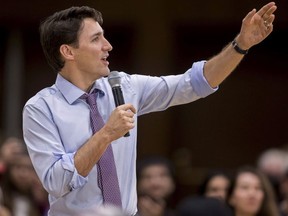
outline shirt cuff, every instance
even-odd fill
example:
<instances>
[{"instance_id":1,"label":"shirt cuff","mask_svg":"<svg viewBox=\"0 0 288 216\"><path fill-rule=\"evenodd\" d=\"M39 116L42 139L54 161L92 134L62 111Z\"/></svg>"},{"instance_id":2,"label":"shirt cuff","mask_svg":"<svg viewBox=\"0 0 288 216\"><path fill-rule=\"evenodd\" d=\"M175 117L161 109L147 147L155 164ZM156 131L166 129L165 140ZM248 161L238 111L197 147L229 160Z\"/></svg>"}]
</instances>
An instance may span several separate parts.
<instances>
[{"instance_id":1,"label":"shirt cuff","mask_svg":"<svg viewBox=\"0 0 288 216\"><path fill-rule=\"evenodd\" d=\"M207 62L204 60L202 61L201 61L193 63L190 74L190 77L193 88L197 95L201 97L205 97L213 93L218 90L218 87L214 88L211 87L204 75L204 64Z\"/></svg>"},{"instance_id":2,"label":"shirt cuff","mask_svg":"<svg viewBox=\"0 0 288 216\"><path fill-rule=\"evenodd\" d=\"M63 169L64 169L72 173L72 178L69 184L70 190L71 191L81 187L88 182L88 177L84 177L78 174L77 169L76 170L74 163L74 157L75 153L71 153L69 154L62 155L62 165Z\"/></svg>"}]
</instances>

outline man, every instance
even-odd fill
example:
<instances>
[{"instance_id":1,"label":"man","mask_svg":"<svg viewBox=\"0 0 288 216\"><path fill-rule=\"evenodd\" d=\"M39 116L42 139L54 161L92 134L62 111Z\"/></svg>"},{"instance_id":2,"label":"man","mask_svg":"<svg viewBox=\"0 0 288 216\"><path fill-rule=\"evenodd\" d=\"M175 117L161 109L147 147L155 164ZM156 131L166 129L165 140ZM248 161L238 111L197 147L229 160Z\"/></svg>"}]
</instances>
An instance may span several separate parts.
<instances>
[{"instance_id":1,"label":"man","mask_svg":"<svg viewBox=\"0 0 288 216\"><path fill-rule=\"evenodd\" d=\"M244 17L240 32L233 43L229 43L219 54L207 61L196 62L184 74L175 76L153 77L120 73L126 103L115 108L112 92L106 77L109 73L109 63L107 59L112 47L104 36L101 13L89 7L73 7L56 13L46 19L40 27L41 41L44 53L49 63L58 74L54 85L39 92L26 103L23 112L23 131L26 144L31 158L41 182L49 194L50 207L49 215L93 215L101 204L112 204L118 206L130 215L135 215L137 211L136 176L136 152L137 116L152 112L164 110L171 106L191 102L200 98L205 97L217 90L218 85L234 70L244 56L248 49L264 40L273 30L274 13L276 9L275 3L271 2L262 7L258 12L254 9ZM102 172L104 168L100 164L104 155L110 167L108 172ZM112 188L105 189L104 184L113 179ZM110 200L111 197L104 194L113 191L115 200ZM114 176L105 181L103 175L108 173ZM122 136L130 130L130 137Z\"/></svg>"}]
</instances>

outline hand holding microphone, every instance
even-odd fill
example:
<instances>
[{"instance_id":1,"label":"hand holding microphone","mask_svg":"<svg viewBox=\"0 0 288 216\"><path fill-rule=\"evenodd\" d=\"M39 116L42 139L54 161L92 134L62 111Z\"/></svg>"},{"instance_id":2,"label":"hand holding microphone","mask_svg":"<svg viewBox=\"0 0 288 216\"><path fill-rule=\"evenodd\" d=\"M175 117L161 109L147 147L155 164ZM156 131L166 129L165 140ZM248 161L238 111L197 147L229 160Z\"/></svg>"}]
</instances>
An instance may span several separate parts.
<instances>
[{"instance_id":1,"label":"hand holding microphone","mask_svg":"<svg viewBox=\"0 0 288 216\"><path fill-rule=\"evenodd\" d=\"M125 103L121 87L121 78L119 74L119 72L115 71L111 71L108 77L108 81L112 89L113 94L114 98L115 106L117 107L121 105L125 104ZM131 136L130 135L129 130L124 136L125 137Z\"/></svg>"}]
</instances>

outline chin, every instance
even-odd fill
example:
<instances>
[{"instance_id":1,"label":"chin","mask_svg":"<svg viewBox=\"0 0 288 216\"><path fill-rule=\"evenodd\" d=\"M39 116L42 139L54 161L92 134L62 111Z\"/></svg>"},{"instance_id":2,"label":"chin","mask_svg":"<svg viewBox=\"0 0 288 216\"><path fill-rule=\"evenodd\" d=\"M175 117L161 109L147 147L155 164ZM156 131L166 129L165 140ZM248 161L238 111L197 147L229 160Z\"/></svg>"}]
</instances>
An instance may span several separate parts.
<instances>
[{"instance_id":1,"label":"chin","mask_svg":"<svg viewBox=\"0 0 288 216\"><path fill-rule=\"evenodd\" d=\"M252 215L257 215L255 214L259 213L260 209L258 208L249 208L251 209L247 209L246 213Z\"/></svg>"},{"instance_id":2,"label":"chin","mask_svg":"<svg viewBox=\"0 0 288 216\"><path fill-rule=\"evenodd\" d=\"M108 68L101 71L98 71L99 78L100 77L107 77L110 73L110 69Z\"/></svg>"},{"instance_id":3,"label":"chin","mask_svg":"<svg viewBox=\"0 0 288 216\"><path fill-rule=\"evenodd\" d=\"M107 68L105 74L105 76L108 76L110 74L110 70L111 69Z\"/></svg>"}]
</instances>

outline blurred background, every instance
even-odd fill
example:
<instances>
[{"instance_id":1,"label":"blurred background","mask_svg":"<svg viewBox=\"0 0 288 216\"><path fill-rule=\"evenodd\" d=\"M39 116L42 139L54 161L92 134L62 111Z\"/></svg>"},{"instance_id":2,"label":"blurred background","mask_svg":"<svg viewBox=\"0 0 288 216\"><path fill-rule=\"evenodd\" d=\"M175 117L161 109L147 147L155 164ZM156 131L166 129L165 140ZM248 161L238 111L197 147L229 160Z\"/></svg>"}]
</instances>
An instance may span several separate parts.
<instances>
[{"instance_id":1,"label":"blurred background","mask_svg":"<svg viewBox=\"0 0 288 216\"><path fill-rule=\"evenodd\" d=\"M130 74L137 73L156 76L183 73L196 61L210 58L231 42L240 30L241 22L248 12L254 8L258 9L269 1L257 0L208 0L204 1L180 0L135 1L129 0L89 0L31 1L1 0L0 15L0 134L1 141L10 136L22 137L22 123L21 112L26 101L41 89L54 84L56 74L52 72L44 58L39 40L38 28L41 21L56 11L72 6L88 5L102 12L104 19L103 27L107 38L113 46L109 59L111 70L125 71ZM286 148L288 143L288 95L287 91L288 81L288 0L275 0L278 7L273 33L262 43L252 48L242 62L228 79L223 83L215 94L190 104L174 107L162 112L150 114L139 118L138 149L138 158L140 159L149 155L162 155L172 160L178 171L178 183L184 188L193 188L207 169L215 168L232 169L244 164L255 164L259 155L268 148Z\"/></svg>"}]
</instances>

